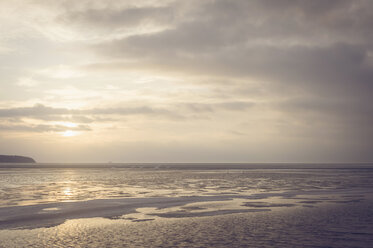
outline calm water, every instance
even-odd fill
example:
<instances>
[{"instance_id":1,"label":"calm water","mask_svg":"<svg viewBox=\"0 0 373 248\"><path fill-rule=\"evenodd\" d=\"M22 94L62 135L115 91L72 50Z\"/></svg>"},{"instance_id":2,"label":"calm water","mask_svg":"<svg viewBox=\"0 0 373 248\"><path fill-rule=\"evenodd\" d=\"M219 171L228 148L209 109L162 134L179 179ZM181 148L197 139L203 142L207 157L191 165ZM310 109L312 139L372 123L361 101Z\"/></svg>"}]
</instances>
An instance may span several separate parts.
<instances>
[{"instance_id":1,"label":"calm water","mask_svg":"<svg viewBox=\"0 0 373 248\"><path fill-rule=\"evenodd\" d=\"M21 164L12 169L7 165L0 165L0 247L373 247L373 165L232 165L223 164L175 165L169 164L119 165L115 164L97 165L54 165L42 164L30 169ZM84 168L67 168L75 166Z\"/></svg>"}]
</instances>

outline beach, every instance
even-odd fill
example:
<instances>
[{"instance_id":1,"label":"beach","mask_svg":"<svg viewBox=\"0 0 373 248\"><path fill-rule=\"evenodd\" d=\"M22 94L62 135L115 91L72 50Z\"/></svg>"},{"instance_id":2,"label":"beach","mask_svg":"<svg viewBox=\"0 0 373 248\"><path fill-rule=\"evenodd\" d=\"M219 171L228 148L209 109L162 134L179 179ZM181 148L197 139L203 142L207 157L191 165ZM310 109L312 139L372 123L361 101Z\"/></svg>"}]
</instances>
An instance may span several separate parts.
<instances>
[{"instance_id":1,"label":"beach","mask_svg":"<svg viewBox=\"0 0 373 248\"><path fill-rule=\"evenodd\" d=\"M257 165L242 165L236 169L223 168L219 165L195 166L187 169L179 165L124 165L76 168L66 165L44 165L37 168L0 168L0 175L0 247L368 247L373 241L373 184L371 180L373 171L370 166L352 167L345 165L306 166L298 169L291 165L272 168L268 166L264 169Z\"/></svg>"}]
</instances>

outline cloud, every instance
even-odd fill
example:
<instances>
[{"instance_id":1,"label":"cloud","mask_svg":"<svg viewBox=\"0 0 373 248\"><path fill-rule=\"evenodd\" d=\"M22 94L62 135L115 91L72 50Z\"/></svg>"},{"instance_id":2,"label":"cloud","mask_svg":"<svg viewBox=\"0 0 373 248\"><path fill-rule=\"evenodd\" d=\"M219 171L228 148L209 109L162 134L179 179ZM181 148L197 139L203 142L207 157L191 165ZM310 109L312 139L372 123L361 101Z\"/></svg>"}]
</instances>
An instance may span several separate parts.
<instances>
[{"instance_id":1,"label":"cloud","mask_svg":"<svg viewBox=\"0 0 373 248\"><path fill-rule=\"evenodd\" d=\"M42 124L36 125L28 124L30 125L22 124L24 125L18 124L6 125L0 124L0 130L8 131L23 132L39 132L37 133L44 132L55 132L74 131L91 131L91 127L84 125L79 125L75 127L69 127L62 125L50 125Z\"/></svg>"},{"instance_id":2,"label":"cloud","mask_svg":"<svg viewBox=\"0 0 373 248\"><path fill-rule=\"evenodd\" d=\"M271 145L271 154L279 154L285 149L291 156L298 157L296 150L299 146L315 151L314 158L330 151L333 155L351 150L351 158L357 158L358 150L367 151L373 146L373 111L370 105L373 98L373 2L368 0L312 0L241 0L231 1L217 0L197 1L117 1L81 0L52 1L36 0L34 1L0 2L0 46L5 52L0 65L2 75L0 121L2 130L54 131L60 128L55 122L73 122L94 130L98 125L123 126L139 137L159 137L166 140L178 139L187 142L191 134L226 144L226 140L234 140L232 147L260 140L264 150Z\"/></svg>"},{"instance_id":3,"label":"cloud","mask_svg":"<svg viewBox=\"0 0 373 248\"><path fill-rule=\"evenodd\" d=\"M153 108L144 106L136 107L132 107L104 108L82 109L57 108L45 106L41 104L37 104L36 106L30 107L11 108L5 109L0 109L0 118L21 117L27 117L36 118L50 116L75 116L75 118L81 118L86 121L85 115L124 115L163 115L171 117L177 117L177 114L169 111L165 109L157 108Z\"/></svg>"},{"instance_id":4,"label":"cloud","mask_svg":"<svg viewBox=\"0 0 373 248\"><path fill-rule=\"evenodd\" d=\"M254 102L234 101L230 102L226 102L212 103L187 103L181 104L180 103L181 107L185 107L191 111L196 113L207 112L211 112L224 110L233 111L244 111L254 106L255 104Z\"/></svg>"},{"instance_id":5,"label":"cloud","mask_svg":"<svg viewBox=\"0 0 373 248\"><path fill-rule=\"evenodd\" d=\"M31 107L6 108L0 109L0 118L29 118L50 121L70 121L80 123L88 123L104 121L113 121L113 119L107 118L104 116L126 116L141 115L149 117L158 117L176 120L185 119L190 114L211 112L224 110L231 111L243 111L255 105L251 102L241 102L238 101L234 102L199 103L178 103L176 108L172 106L162 107L158 107L140 106L103 108L81 109L57 108L38 104Z\"/></svg>"},{"instance_id":6,"label":"cloud","mask_svg":"<svg viewBox=\"0 0 373 248\"><path fill-rule=\"evenodd\" d=\"M100 27L104 28L108 28L112 30L128 28L135 26L150 24L167 24L173 21L173 15L172 10L168 7L136 7L138 8L130 7L132 8L116 9L103 8L101 9L86 9L79 11L73 11L67 12L60 16L57 20L66 23L76 25L76 24L83 25L96 29Z\"/></svg>"},{"instance_id":7,"label":"cloud","mask_svg":"<svg viewBox=\"0 0 373 248\"><path fill-rule=\"evenodd\" d=\"M299 115L298 108L310 109L320 118L326 118L331 126L336 121L349 122L349 119L364 119L364 122L373 124L373 119L363 113L370 113L369 105L373 96L373 59L371 27L373 4L368 1L291 1L283 0L279 1L210 1L202 4L188 13L188 22L179 21L174 28L155 33L135 35L98 44L92 48L107 58L113 58L112 68L124 71L128 68L147 68L151 71L157 69L165 73L178 71L187 75L197 75L206 77L223 78L249 79L263 82L264 90L272 92L279 97L285 98L288 107L284 109L282 104L276 105L276 100L264 99L268 102L275 102L270 106L274 110L279 110L283 115L297 117L304 121L305 115ZM213 111L209 105L189 105L197 111ZM305 97L313 104L311 108L295 99L299 97ZM102 66L111 69L110 62ZM244 89L247 83L243 82L240 86ZM122 64L118 63L121 58L125 59ZM332 115L336 118L327 118Z\"/></svg>"},{"instance_id":8,"label":"cloud","mask_svg":"<svg viewBox=\"0 0 373 248\"><path fill-rule=\"evenodd\" d=\"M212 1L199 5L198 9L190 12L188 21L178 23L174 28L150 34L141 34L105 42L93 46L92 49L108 59L112 57L112 64L108 63L100 65L108 69L112 67L121 70L140 68L147 68L151 71L157 68L165 73L178 71L187 74L216 77L247 78L271 82L270 88L274 84L312 92L314 94L329 94L335 97L339 95L370 98L372 90L371 81L373 74L372 48L370 26L372 15L365 9L373 9L372 4L368 1L351 2L347 1L311 1L299 1L295 4L291 1L281 1L281 4L270 1ZM122 64L117 62L123 59ZM96 68L101 66L96 64Z\"/></svg>"},{"instance_id":9,"label":"cloud","mask_svg":"<svg viewBox=\"0 0 373 248\"><path fill-rule=\"evenodd\" d=\"M0 117L7 117L5 118L12 117L32 117L54 115L66 115L70 113L70 109L61 108L57 108L47 107L41 104L39 104L32 107L22 107L16 108L0 109Z\"/></svg>"}]
</instances>

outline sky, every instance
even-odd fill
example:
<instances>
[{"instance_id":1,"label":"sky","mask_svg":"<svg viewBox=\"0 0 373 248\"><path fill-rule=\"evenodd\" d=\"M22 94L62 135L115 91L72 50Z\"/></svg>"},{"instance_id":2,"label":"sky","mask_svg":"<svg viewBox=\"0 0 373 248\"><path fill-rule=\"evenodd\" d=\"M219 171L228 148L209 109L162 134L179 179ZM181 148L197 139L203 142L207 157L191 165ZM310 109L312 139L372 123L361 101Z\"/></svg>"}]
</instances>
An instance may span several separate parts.
<instances>
[{"instance_id":1,"label":"sky","mask_svg":"<svg viewBox=\"0 0 373 248\"><path fill-rule=\"evenodd\" d=\"M0 154L13 154L31 156L39 162L248 162L256 163L281 162L373 162L373 0L234 0L230 1L210 0L166 1L144 0L127 1L109 0L16 0L10 1L0 0Z\"/></svg>"}]
</instances>

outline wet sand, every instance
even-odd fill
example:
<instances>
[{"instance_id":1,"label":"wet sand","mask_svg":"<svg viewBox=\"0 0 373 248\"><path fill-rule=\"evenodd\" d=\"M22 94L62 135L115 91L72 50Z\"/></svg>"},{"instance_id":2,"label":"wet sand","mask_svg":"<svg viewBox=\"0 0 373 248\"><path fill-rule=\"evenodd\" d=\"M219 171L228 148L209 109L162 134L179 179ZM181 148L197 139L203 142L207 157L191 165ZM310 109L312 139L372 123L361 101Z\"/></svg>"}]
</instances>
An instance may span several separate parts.
<instances>
[{"instance_id":1,"label":"wet sand","mask_svg":"<svg viewBox=\"0 0 373 248\"><path fill-rule=\"evenodd\" d=\"M359 203L322 205L316 208L287 208L276 211L218 215L206 217L196 217L174 218L170 216L154 218L145 217L155 209L147 209L143 211L147 214L139 212L132 217L115 219L99 218L72 219L54 227L14 230L0 230L1 247L249 247L364 247L368 247L373 242L372 223L373 219L372 202Z\"/></svg>"},{"instance_id":2,"label":"wet sand","mask_svg":"<svg viewBox=\"0 0 373 248\"><path fill-rule=\"evenodd\" d=\"M186 170L90 169L71 169L67 170L42 168L23 171L16 169L0 169L0 203L0 248L17 247L368 247L373 241L373 194L372 171L363 169L294 170L290 169L242 170Z\"/></svg>"}]
</instances>

